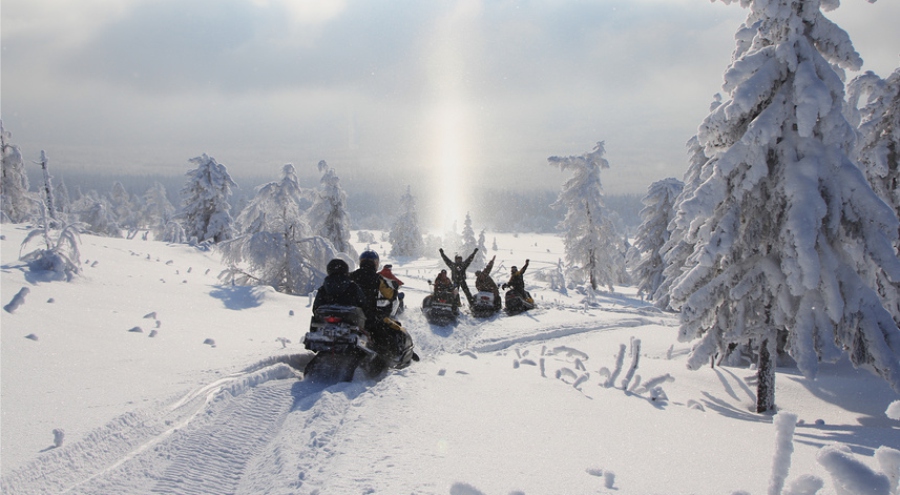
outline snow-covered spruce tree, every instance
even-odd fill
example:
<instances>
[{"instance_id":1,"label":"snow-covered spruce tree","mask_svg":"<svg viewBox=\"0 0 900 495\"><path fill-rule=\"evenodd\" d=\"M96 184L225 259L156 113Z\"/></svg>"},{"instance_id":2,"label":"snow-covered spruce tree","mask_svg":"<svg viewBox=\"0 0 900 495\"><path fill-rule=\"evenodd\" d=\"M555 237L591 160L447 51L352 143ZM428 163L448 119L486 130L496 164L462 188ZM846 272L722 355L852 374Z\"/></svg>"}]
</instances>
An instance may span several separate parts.
<instances>
[{"instance_id":1,"label":"snow-covered spruce tree","mask_svg":"<svg viewBox=\"0 0 900 495\"><path fill-rule=\"evenodd\" d=\"M389 234L389 239L391 245L391 257L400 257L417 258L423 255L424 243L419 223L415 199L411 193L411 189L408 185L405 194L401 196L399 203L399 215L392 227Z\"/></svg>"},{"instance_id":2,"label":"snow-covered spruce tree","mask_svg":"<svg viewBox=\"0 0 900 495\"><path fill-rule=\"evenodd\" d=\"M139 224L144 227L151 229L154 233L155 239L162 240L165 236L166 228L167 224L171 221L175 213L176 209L169 201L165 187L157 181L143 194L143 204L140 213L140 219Z\"/></svg>"},{"instance_id":3,"label":"snow-covered spruce tree","mask_svg":"<svg viewBox=\"0 0 900 495\"><path fill-rule=\"evenodd\" d=\"M104 200L97 200L84 211L80 216L81 220L85 225L85 230L91 233L102 236L118 238L122 237L122 232L115 219Z\"/></svg>"},{"instance_id":4,"label":"snow-covered spruce tree","mask_svg":"<svg viewBox=\"0 0 900 495\"><path fill-rule=\"evenodd\" d=\"M900 391L900 330L867 282L872 273L883 270L892 283L900 282L900 264L890 243L897 237L898 219L874 193L859 170L845 155L854 133L842 114L843 82L831 64L855 70L862 64L846 33L822 15L821 6L837 7L838 1L800 0L741 0L751 11L737 35L737 47L723 86L731 98L711 112L700 127L699 141L709 159L702 174L709 177L679 207L690 227L685 236L695 247L683 273L671 288L672 306L681 309L680 341L698 340L687 363L694 370L731 345L751 342L758 353L757 411L773 409L776 344L783 337L786 349L805 376L814 377L820 361L836 361L845 351L854 365L868 367Z\"/></svg>"},{"instance_id":5,"label":"snow-covered spruce tree","mask_svg":"<svg viewBox=\"0 0 900 495\"><path fill-rule=\"evenodd\" d=\"M29 193L29 183L23 159L19 147L10 143L11 134L4 129L0 120L0 153L2 153L2 163L0 163L0 200L0 211L3 219L15 223L22 223L32 218L34 214L34 204Z\"/></svg>"},{"instance_id":6,"label":"snow-covered spruce tree","mask_svg":"<svg viewBox=\"0 0 900 495\"><path fill-rule=\"evenodd\" d=\"M110 213L120 227L124 229L132 229L136 228L138 222L135 203L131 195L120 181L114 181L111 189L108 195L108 204Z\"/></svg>"},{"instance_id":7,"label":"snow-covered spruce tree","mask_svg":"<svg viewBox=\"0 0 900 495\"><path fill-rule=\"evenodd\" d=\"M464 222L464 227L462 233L462 244L459 250L459 254L465 258L469 256L475 249L479 247L472 224L470 213L467 212ZM482 247L475 255L469 268L473 272L484 267L486 263L485 253Z\"/></svg>"},{"instance_id":8,"label":"snow-covered spruce tree","mask_svg":"<svg viewBox=\"0 0 900 495\"><path fill-rule=\"evenodd\" d=\"M224 260L231 268L224 273L226 281L244 284L270 285L278 291L290 294L306 294L316 289L324 278L324 268L330 260L338 255L331 242L322 237L312 236L302 206L305 194L299 184L294 166L289 164L283 166L281 180L260 186L254 197L238 216L236 222L241 234L233 239L219 244Z\"/></svg>"},{"instance_id":9,"label":"snow-covered spruce tree","mask_svg":"<svg viewBox=\"0 0 900 495\"><path fill-rule=\"evenodd\" d=\"M217 243L233 238L233 219L230 214L230 207L228 200L232 193L231 188L236 186L227 171L226 167L216 162L214 158L205 153L189 160L198 167L186 173L188 179L181 192L183 197L182 210L185 231L189 238L201 243L206 242Z\"/></svg>"},{"instance_id":10,"label":"snow-covered spruce tree","mask_svg":"<svg viewBox=\"0 0 900 495\"><path fill-rule=\"evenodd\" d=\"M554 156L547 158L551 166L559 167L562 171L571 170L574 174L564 185L553 207L567 207L567 213L560 226L564 233L565 252L567 261L570 265L578 267L595 291L599 285L606 285L611 291L617 280L618 274L624 271L621 241L607 215L600 178L600 171L609 167L608 161L602 156L605 152L603 141L597 143L593 151L579 156L558 157Z\"/></svg>"},{"instance_id":11,"label":"snow-covered spruce tree","mask_svg":"<svg viewBox=\"0 0 900 495\"><path fill-rule=\"evenodd\" d=\"M892 209L896 215L900 216L900 69L896 69L885 81L870 71L856 78L848 85L848 107L855 109L862 94L868 94L867 102L858 113L857 142L854 154L857 163L875 192ZM874 279L869 280L870 285L875 287L885 307L892 313L894 320L900 324L900 294L892 285L883 272L873 273ZM895 253L900 253L900 236L894 242Z\"/></svg>"},{"instance_id":12,"label":"snow-covered spruce tree","mask_svg":"<svg viewBox=\"0 0 900 495\"><path fill-rule=\"evenodd\" d=\"M662 283L664 264L661 251L669 238L669 232L668 228L674 217L674 203L683 190L684 184L679 180L672 178L654 182L648 189L648 193L643 200L644 208L640 213L642 222L637 231L634 245L637 251L641 253L641 258L632 272L638 287L639 294L646 294L651 300Z\"/></svg>"},{"instance_id":13,"label":"snow-covered spruce tree","mask_svg":"<svg viewBox=\"0 0 900 495\"><path fill-rule=\"evenodd\" d=\"M896 70L871 92L868 102L861 111L861 120L858 130L858 145L856 149L856 157L859 165L876 194L892 208L896 214L900 217L900 68Z\"/></svg>"},{"instance_id":14,"label":"snow-covered spruce tree","mask_svg":"<svg viewBox=\"0 0 900 495\"><path fill-rule=\"evenodd\" d=\"M64 181L60 180L57 187L54 188L55 194L57 211L64 222L68 221L69 214L71 213L71 206L72 202L69 195L68 189Z\"/></svg>"},{"instance_id":15,"label":"snow-covered spruce tree","mask_svg":"<svg viewBox=\"0 0 900 495\"><path fill-rule=\"evenodd\" d=\"M318 165L319 171L323 174L320 181L321 187L309 212L310 222L314 232L329 240L337 251L347 253L352 259L356 259L357 254L350 241L350 217L345 207L347 199L347 195L340 185L340 180L334 169L327 166L325 161L321 160Z\"/></svg>"},{"instance_id":16,"label":"snow-covered spruce tree","mask_svg":"<svg viewBox=\"0 0 900 495\"><path fill-rule=\"evenodd\" d=\"M484 268L487 263L487 249L485 244L486 240L486 236L484 228L479 232L477 247L479 251L478 252L473 260L473 265L475 262L479 262L479 269Z\"/></svg>"},{"instance_id":17,"label":"snow-covered spruce tree","mask_svg":"<svg viewBox=\"0 0 900 495\"><path fill-rule=\"evenodd\" d=\"M670 304L670 289L675 280L681 275L687 259L693 251L694 247L693 242L686 239L686 234L690 227L690 223L695 219L687 217L681 208L681 204L693 195L693 191L697 189L707 177L711 169L703 167L708 160L704 150L695 135L686 144L689 157L689 166L684 176L684 186L673 206L675 216L668 227L670 237L660 250L664 261L663 278L661 283L653 297L656 307L665 310L673 309ZM721 103L721 95L716 94L713 102L710 106L710 112L714 111Z\"/></svg>"}]
</instances>

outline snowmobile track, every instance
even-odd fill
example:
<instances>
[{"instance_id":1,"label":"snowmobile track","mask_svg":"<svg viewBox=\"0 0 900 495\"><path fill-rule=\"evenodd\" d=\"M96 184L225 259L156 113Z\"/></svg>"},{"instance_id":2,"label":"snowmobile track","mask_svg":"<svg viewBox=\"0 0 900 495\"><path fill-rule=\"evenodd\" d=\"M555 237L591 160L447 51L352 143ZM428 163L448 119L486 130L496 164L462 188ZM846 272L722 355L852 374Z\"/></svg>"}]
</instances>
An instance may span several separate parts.
<instances>
[{"instance_id":1,"label":"snowmobile track","mask_svg":"<svg viewBox=\"0 0 900 495\"><path fill-rule=\"evenodd\" d=\"M278 383L261 385L235 399L225 401L220 410L215 404L207 410L211 421L199 427L192 427L167 447L176 454L151 491L155 493L194 495L213 493L223 494L236 493L246 466L256 453L260 452L279 430L293 403L291 388Z\"/></svg>"}]
</instances>

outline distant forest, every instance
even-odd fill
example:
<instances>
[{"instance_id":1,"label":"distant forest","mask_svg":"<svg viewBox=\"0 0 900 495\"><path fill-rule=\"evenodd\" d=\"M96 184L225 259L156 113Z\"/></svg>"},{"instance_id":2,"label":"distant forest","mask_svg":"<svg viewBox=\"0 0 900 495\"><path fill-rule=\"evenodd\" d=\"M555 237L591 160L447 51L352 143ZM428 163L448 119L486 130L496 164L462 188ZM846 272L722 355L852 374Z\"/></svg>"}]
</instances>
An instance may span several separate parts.
<instances>
[{"instance_id":1,"label":"distant forest","mask_svg":"<svg viewBox=\"0 0 900 495\"><path fill-rule=\"evenodd\" d=\"M557 198L558 190L517 191L494 189L483 189L472 194L480 200L467 209L471 214L476 231L483 229L500 232L526 232L553 233L565 214L565 210L550 208ZM183 176L120 175L80 173L57 174L51 169L54 186L64 183L71 198L76 199L79 188L83 194L93 190L102 193L108 193L116 181L120 182L130 194L140 197L156 181L165 187L170 202L178 208L181 203L181 191L187 179ZM395 198L383 192L357 188L351 183L342 185L348 195L347 208L350 214L354 229L388 230L398 213L399 188ZM643 207L640 194L605 195L606 206L610 209L611 218L620 232L632 235L641 222L640 212ZM231 202L233 217L252 199L257 186L270 182L273 178L252 178L232 176L239 187L234 189ZM416 198L421 220L426 217L429 209L425 192L413 189L413 194ZM43 181L40 169L28 169L31 190L36 190ZM316 182L302 185L311 188L319 186ZM459 219L459 227L461 231L463 219Z\"/></svg>"}]
</instances>

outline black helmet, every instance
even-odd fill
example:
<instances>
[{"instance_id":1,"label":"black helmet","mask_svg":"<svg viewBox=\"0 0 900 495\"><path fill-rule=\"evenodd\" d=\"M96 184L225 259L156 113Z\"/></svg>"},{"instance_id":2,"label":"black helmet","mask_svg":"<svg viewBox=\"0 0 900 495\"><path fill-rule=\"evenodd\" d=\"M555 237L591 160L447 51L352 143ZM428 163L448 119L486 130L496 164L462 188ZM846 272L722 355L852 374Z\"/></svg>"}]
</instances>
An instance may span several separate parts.
<instances>
[{"instance_id":1,"label":"black helmet","mask_svg":"<svg viewBox=\"0 0 900 495\"><path fill-rule=\"evenodd\" d=\"M359 263L361 267L367 264L371 264L375 268L377 269L379 264L379 257L377 253L373 250L367 250L360 254L359 259Z\"/></svg>"},{"instance_id":2,"label":"black helmet","mask_svg":"<svg viewBox=\"0 0 900 495\"><path fill-rule=\"evenodd\" d=\"M349 273L349 266L345 261L341 259L335 258L328 262L326 269L326 273L329 275L345 275Z\"/></svg>"},{"instance_id":3,"label":"black helmet","mask_svg":"<svg viewBox=\"0 0 900 495\"><path fill-rule=\"evenodd\" d=\"M511 268L511 272L516 272L518 271L516 266L512 266Z\"/></svg>"}]
</instances>

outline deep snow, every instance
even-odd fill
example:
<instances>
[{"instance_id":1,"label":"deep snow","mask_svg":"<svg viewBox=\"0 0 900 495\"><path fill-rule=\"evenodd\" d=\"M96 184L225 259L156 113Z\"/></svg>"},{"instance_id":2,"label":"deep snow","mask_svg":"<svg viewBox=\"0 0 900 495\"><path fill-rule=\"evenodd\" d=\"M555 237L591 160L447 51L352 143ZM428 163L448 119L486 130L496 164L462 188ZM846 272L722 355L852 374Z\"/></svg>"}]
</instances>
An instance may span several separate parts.
<instances>
[{"instance_id":1,"label":"deep snow","mask_svg":"<svg viewBox=\"0 0 900 495\"><path fill-rule=\"evenodd\" d=\"M25 227L3 224L0 249L2 305L8 304L23 287L30 288L21 305L0 315L0 409L2 413L2 493L295 493L540 494L555 493L690 494L768 493L778 431L771 415L755 414L754 370L746 368L706 367L692 373L684 365L691 344L676 342L677 318L637 299L632 288L620 287L588 307L576 290L564 295L548 290L535 274L554 267L563 252L561 238L544 235L497 235L495 279L502 282L511 266L532 260L525 279L541 307L531 313L480 320L465 315L456 327L430 326L417 310L440 263L437 257L413 261L393 260L394 273L403 279L408 309L401 319L413 336L422 361L378 380L361 379L325 387L304 382L298 370L311 357L300 344L310 316L310 298L284 295L267 288L221 286L217 277L222 268L217 253L155 242L82 236L83 275L71 282L45 282L16 261ZM776 400L779 410L798 417L787 484L805 474L825 480L821 494L837 494L830 476L815 459L822 446L845 443L862 464L879 470L872 452L883 445L900 450L900 421L886 417L886 409L899 398L881 379L843 363L824 366L814 383L789 368L778 368ZM625 391L621 387L633 358L626 350L640 340L639 366ZM622 345L624 368L610 388L603 369L613 370ZM654 393L635 384L670 375ZM372 246L384 257L391 249L386 243Z\"/></svg>"}]
</instances>

